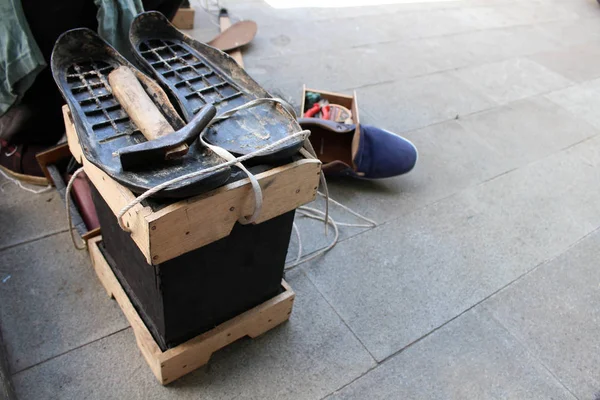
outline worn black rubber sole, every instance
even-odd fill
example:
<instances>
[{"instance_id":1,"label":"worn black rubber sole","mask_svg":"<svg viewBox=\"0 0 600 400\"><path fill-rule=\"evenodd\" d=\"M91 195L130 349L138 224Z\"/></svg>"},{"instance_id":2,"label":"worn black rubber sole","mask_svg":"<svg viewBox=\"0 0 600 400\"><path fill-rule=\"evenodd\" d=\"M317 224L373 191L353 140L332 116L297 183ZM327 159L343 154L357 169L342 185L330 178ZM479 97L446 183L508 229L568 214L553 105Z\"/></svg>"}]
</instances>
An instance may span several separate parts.
<instances>
[{"instance_id":1,"label":"worn black rubber sole","mask_svg":"<svg viewBox=\"0 0 600 400\"><path fill-rule=\"evenodd\" d=\"M241 68L231 57L217 49L196 41L180 32L159 12L146 12L138 15L131 25L130 34L130 41L137 59L156 79L177 103L185 120L190 121L197 112L206 104L213 104L217 109L217 115L257 98L272 97ZM205 138L209 143L223 148L236 155L249 154L291 134L302 130L296 120L279 105L267 103L241 111L228 119L215 124L207 130ZM292 156L302 147L303 141L299 138L284 143L265 155L254 158L256 162L274 162Z\"/></svg>"},{"instance_id":2,"label":"worn black rubber sole","mask_svg":"<svg viewBox=\"0 0 600 400\"><path fill-rule=\"evenodd\" d=\"M84 155L89 161L101 169L114 179L136 193L141 193L171 179L226 162L222 158L198 141L193 144L187 154L181 158L162 162L158 165L149 165L134 171L123 171L120 160L115 154L119 149L140 143L146 140L114 96L108 80L108 74L117 67L124 65L135 71L137 77L155 101L171 125L177 130L185 124L171 106L165 93L156 83L139 71L94 32L88 29L76 29L67 32L60 36L53 51L51 65L54 78L70 109ZM188 197L202 193L220 186L229 178L231 170L228 168L185 180L156 193L153 197L172 198Z\"/></svg>"}]
</instances>

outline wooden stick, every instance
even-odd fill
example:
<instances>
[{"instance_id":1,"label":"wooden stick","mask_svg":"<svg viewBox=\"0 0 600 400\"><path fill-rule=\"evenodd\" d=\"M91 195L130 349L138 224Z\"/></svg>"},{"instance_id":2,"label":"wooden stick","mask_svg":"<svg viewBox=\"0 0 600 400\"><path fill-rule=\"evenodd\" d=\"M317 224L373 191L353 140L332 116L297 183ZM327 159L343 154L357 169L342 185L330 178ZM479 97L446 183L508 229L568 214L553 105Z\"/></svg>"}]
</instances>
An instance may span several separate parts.
<instances>
[{"instance_id":1,"label":"wooden stick","mask_svg":"<svg viewBox=\"0 0 600 400\"><path fill-rule=\"evenodd\" d=\"M114 95L131 119L140 130L147 140L153 140L174 132L173 128L166 119L143 88L132 70L125 66L121 66L109 74L108 79ZM186 154L189 148L186 144L182 144L168 151L165 158L174 158Z\"/></svg>"},{"instance_id":2,"label":"wooden stick","mask_svg":"<svg viewBox=\"0 0 600 400\"><path fill-rule=\"evenodd\" d=\"M229 17L226 12L222 11L219 19L221 33L227 29L232 25ZM230 52L229 51L229 55L243 68L244 66L241 49L237 49Z\"/></svg>"}]
</instances>

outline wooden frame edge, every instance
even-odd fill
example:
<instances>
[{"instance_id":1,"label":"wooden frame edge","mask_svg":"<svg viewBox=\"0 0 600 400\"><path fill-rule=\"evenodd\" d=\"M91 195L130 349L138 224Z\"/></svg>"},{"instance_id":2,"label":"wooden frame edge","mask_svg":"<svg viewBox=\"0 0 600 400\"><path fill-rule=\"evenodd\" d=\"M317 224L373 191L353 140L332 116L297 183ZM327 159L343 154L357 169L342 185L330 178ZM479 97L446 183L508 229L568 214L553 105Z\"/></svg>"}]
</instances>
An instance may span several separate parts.
<instances>
[{"instance_id":1,"label":"wooden frame edge","mask_svg":"<svg viewBox=\"0 0 600 400\"><path fill-rule=\"evenodd\" d=\"M98 247L98 242L102 240L102 236L97 236L89 240L88 245L93 267L101 283L109 295L116 300L132 328L139 348L158 381L163 385L167 384L189 373L206 364L214 352L245 336L256 337L288 320L292 311L295 293L286 281L282 280L283 292L261 304L219 325L213 329L164 352L159 347L132 304Z\"/></svg>"}]
</instances>

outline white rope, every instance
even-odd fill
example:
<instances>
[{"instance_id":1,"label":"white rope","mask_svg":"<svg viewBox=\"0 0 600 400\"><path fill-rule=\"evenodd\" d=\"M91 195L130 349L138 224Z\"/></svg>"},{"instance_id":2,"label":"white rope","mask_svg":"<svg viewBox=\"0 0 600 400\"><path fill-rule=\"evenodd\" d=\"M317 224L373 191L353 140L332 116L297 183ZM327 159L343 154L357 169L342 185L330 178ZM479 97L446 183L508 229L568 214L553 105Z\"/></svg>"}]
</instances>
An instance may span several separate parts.
<instances>
[{"instance_id":1,"label":"white rope","mask_svg":"<svg viewBox=\"0 0 600 400\"><path fill-rule=\"evenodd\" d=\"M67 217L68 227L72 242L74 246L77 250L84 250L87 248L87 244L84 242L83 246L80 246L77 241L73 232L75 228L72 224L72 220L70 206L71 194L71 190L76 178L80 173L84 171L84 167L79 167L73 174L70 179L66 188L65 195L65 200Z\"/></svg>"},{"instance_id":2,"label":"white rope","mask_svg":"<svg viewBox=\"0 0 600 400\"><path fill-rule=\"evenodd\" d=\"M262 190L258 181L254 175L241 163L237 162L235 166L239 168L246 174L250 181L255 198L254 211L251 216L244 216L238 221L243 224L250 224L257 220L262 209L263 196L262 195ZM207 143L201 138L202 142L216 153L226 160L231 161L235 160L235 157L228 151L218 146L214 146Z\"/></svg>"},{"instance_id":3,"label":"white rope","mask_svg":"<svg viewBox=\"0 0 600 400\"><path fill-rule=\"evenodd\" d=\"M301 237L300 232L296 223L294 221L292 227L297 239L298 245L297 254L296 258L295 263L299 262L302 256L303 251Z\"/></svg>"},{"instance_id":4,"label":"white rope","mask_svg":"<svg viewBox=\"0 0 600 400\"><path fill-rule=\"evenodd\" d=\"M1 186L0 184L0 188L3 192L3 186L8 183L13 183L19 187L20 188L31 193L36 194L40 194L45 193L52 189L52 186L50 185L42 189L34 189L23 185L21 181L17 179L12 177L6 173L0 168L0 174L6 178L9 182L4 182Z\"/></svg>"},{"instance_id":5,"label":"white rope","mask_svg":"<svg viewBox=\"0 0 600 400\"><path fill-rule=\"evenodd\" d=\"M339 231L337 225L334 220L330 216L326 221L324 217L325 213L317 209L310 207L298 207L297 212L301 215L310 218L319 220L324 221L332 226L334 230L334 238L330 244L323 248L310 255L303 258L298 257L294 262L285 266L285 269L289 269L296 266L314 259L320 256L325 253L331 249L336 245L339 238ZM302 245L302 241L299 231L297 235L298 239L298 245L301 249ZM323 217L310 213L313 212L322 215Z\"/></svg>"},{"instance_id":6,"label":"white rope","mask_svg":"<svg viewBox=\"0 0 600 400\"><path fill-rule=\"evenodd\" d=\"M154 194L176 183L212 172L235 165L248 175L255 195L255 208L251 217L244 217L239 221L245 224L253 222L259 215L262 205L262 194L259 183L246 168L241 163L249 159L268 152L286 142L296 138L301 137L305 143L309 143L306 139L310 134L310 130L304 130L287 136L273 143L251 153L236 158L226 150L214 145L209 145L204 139L205 128L199 137L200 141L211 148L228 161L203 170L192 172L172 179L162 183L148 190L133 200L121 209L117 217L119 225L123 231L132 232L123 222L123 216L133 207ZM273 102L282 106L282 108L294 118L296 118L294 110L288 103L281 99L277 98L257 98L232 109L214 118L207 126L208 127L225 119L229 118L239 111L251 108L269 102Z\"/></svg>"},{"instance_id":7,"label":"white rope","mask_svg":"<svg viewBox=\"0 0 600 400\"><path fill-rule=\"evenodd\" d=\"M325 198L326 211L329 201L368 223L369 224L354 224L337 222L327 215L327 213L312 207L302 206L297 209L297 213L301 216L326 222L326 226L331 225L334 230L334 238L330 244L303 258L301 255L303 247L301 235L295 222L293 226L298 242L298 253L296 258L292 263L286 264L285 269L289 269L301 264L312 260L324 254L333 248L337 243L339 239L339 231L338 226L359 227L372 228L378 225L376 222L354 211L348 207L336 201L329 197L328 192L325 194L319 192L317 193ZM327 229L324 234L327 236Z\"/></svg>"},{"instance_id":8,"label":"white rope","mask_svg":"<svg viewBox=\"0 0 600 400\"><path fill-rule=\"evenodd\" d=\"M355 216L369 223L368 225L362 224L338 223L339 226L358 227L375 227L378 225L375 221L368 218L358 213L346 206L329 197L328 193L324 194L318 191L319 196L325 197L327 202L331 201L332 203L349 212Z\"/></svg>"},{"instance_id":9,"label":"white rope","mask_svg":"<svg viewBox=\"0 0 600 400\"><path fill-rule=\"evenodd\" d=\"M302 137L305 139L311 132L307 130L304 130L285 137L255 152L234 159L203 170L192 172L178 177L162 183L150 189L127 204L119 213L117 217L121 228L126 231L130 231L123 223L122 219L123 215L129 211L133 207L152 195L169 186L191 178L219 170L231 166L267 152L285 142L298 137Z\"/></svg>"}]
</instances>

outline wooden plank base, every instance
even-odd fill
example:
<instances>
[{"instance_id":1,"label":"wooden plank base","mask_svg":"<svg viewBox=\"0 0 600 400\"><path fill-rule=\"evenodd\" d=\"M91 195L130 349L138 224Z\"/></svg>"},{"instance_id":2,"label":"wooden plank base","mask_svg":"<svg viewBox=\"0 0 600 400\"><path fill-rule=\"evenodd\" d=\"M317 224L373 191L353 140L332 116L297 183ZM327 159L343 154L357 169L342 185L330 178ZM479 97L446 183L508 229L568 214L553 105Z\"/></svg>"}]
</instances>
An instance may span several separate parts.
<instances>
[{"instance_id":1,"label":"wooden plank base","mask_svg":"<svg viewBox=\"0 0 600 400\"><path fill-rule=\"evenodd\" d=\"M288 320L292 310L295 294L291 288L286 282L282 281L284 292L267 301L192 339L166 351L161 350L133 306L125 292L98 247L98 243L102 240L101 236L96 236L88 241L88 246L93 266L100 281L110 296L116 300L131 325L139 348L154 374L161 384L165 385L206 364L214 352L245 336L254 338Z\"/></svg>"}]
</instances>

